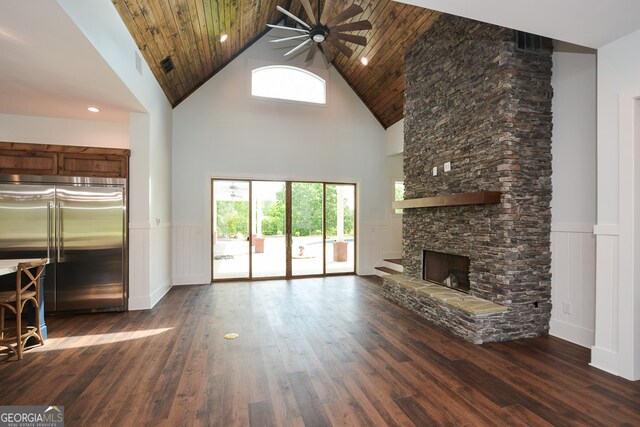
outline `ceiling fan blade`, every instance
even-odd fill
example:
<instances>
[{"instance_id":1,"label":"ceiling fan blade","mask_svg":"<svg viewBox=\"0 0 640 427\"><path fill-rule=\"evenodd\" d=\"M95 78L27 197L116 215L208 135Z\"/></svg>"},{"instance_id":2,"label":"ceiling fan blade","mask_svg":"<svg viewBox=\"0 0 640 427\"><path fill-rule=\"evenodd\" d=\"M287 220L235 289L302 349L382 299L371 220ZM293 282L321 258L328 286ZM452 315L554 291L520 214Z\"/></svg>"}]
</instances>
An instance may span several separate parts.
<instances>
[{"instance_id":1,"label":"ceiling fan blade","mask_svg":"<svg viewBox=\"0 0 640 427\"><path fill-rule=\"evenodd\" d=\"M311 26L303 21L302 20L280 6L276 6L277 10L288 16L296 21L308 29L311 29Z\"/></svg>"},{"instance_id":2,"label":"ceiling fan blade","mask_svg":"<svg viewBox=\"0 0 640 427\"><path fill-rule=\"evenodd\" d=\"M336 40L330 37L325 40L330 44L330 45L338 50L346 56L350 58L353 53L353 51L343 43Z\"/></svg>"},{"instance_id":3,"label":"ceiling fan blade","mask_svg":"<svg viewBox=\"0 0 640 427\"><path fill-rule=\"evenodd\" d=\"M328 18L328 14L330 13L333 8L333 6L334 0L326 0L320 17L319 18L319 22L322 23L327 22Z\"/></svg>"},{"instance_id":4,"label":"ceiling fan blade","mask_svg":"<svg viewBox=\"0 0 640 427\"><path fill-rule=\"evenodd\" d=\"M301 43L297 46L292 49L288 52L283 55L286 56L287 56L296 52L312 41L310 38L305 41Z\"/></svg>"},{"instance_id":5,"label":"ceiling fan blade","mask_svg":"<svg viewBox=\"0 0 640 427\"><path fill-rule=\"evenodd\" d=\"M363 9L357 5L353 4L347 8L337 15L326 24L328 27L332 24L337 24L347 20L363 12Z\"/></svg>"},{"instance_id":6,"label":"ceiling fan blade","mask_svg":"<svg viewBox=\"0 0 640 427\"><path fill-rule=\"evenodd\" d=\"M372 29L372 26L370 22L366 20L358 21L340 25L334 27L330 27L330 31L344 32L348 31L352 31L367 30Z\"/></svg>"},{"instance_id":7,"label":"ceiling fan blade","mask_svg":"<svg viewBox=\"0 0 640 427\"><path fill-rule=\"evenodd\" d=\"M309 4L309 0L300 0L300 2L305 10L305 11L307 15L311 21L317 23L317 21L310 3Z\"/></svg>"},{"instance_id":8,"label":"ceiling fan blade","mask_svg":"<svg viewBox=\"0 0 640 427\"><path fill-rule=\"evenodd\" d=\"M288 30L306 33L308 34L309 32L308 30L304 29L297 28L284 26L269 24L266 25L271 28L272 28Z\"/></svg>"},{"instance_id":9,"label":"ceiling fan blade","mask_svg":"<svg viewBox=\"0 0 640 427\"><path fill-rule=\"evenodd\" d=\"M278 39L272 40L269 42L274 43L286 41L303 38L308 38L309 36L305 34L304 34L302 35L301 35L289 37Z\"/></svg>"},{"instance_id":10,"label":"ceiling fan blade","mask_svg":"<svg viewBox=\"0 0 640 427\"><path fill-rule=\"evenodd\" d=\"M315 43L313 43L310 47L307 55L305 61L305 65L306 65L310 64L313 60L317 49L317 44Z\"/></svg>"},{"instance_id":11,"label":"ceiling fan blade","mask_svg":"<svg viewBox=\"0 0 640 427\"><path fill-rule=\"evenodd\" d=\"M367 46L367 41L366 37L362 36L354 35L343 33L332 33L332 37L333 36L339 40L341 40L349 42L363 46Z\"/></svg>"},{"instance_id":12,"label":"ceiling fan blade","mask_svg":"<svg viewBox=\"0 0 640 427\"><path fill-rule=\"evenodd\" d=\"M324 57L327 62L327 66L334 60L334 56L329 47L324 43L324 42L320 44L320 49L322 52Z\"/></svg>"}]
</instances>

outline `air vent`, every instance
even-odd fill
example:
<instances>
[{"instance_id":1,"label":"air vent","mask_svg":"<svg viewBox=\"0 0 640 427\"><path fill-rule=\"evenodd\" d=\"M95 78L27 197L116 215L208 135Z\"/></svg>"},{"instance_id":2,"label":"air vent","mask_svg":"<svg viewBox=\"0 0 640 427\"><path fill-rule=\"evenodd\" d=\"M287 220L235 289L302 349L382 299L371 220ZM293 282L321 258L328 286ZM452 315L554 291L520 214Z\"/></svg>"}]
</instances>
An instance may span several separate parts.
<instances>
[{"instance_id":1,"label":"air vent","mask_svg":"<svg viewBox=\"0 0 640 427\"><path fill-rule=\"evenodd\" d=\"M543 44L541 36L520 31L515 31L516 46L517 50L529 52L541 52Z\"/></svg>"},{"instance_id":2,"label":"air vent","mask_svg":"<svg viewBox=\"0 0 640 427\"><path fill-rule=\"evenodd\" d=\"M174 67L172 60L170 56L168 56L160 62L161 67L164 69L165 73L168 73L175 68Z\"/></svg>"}]
</instances>

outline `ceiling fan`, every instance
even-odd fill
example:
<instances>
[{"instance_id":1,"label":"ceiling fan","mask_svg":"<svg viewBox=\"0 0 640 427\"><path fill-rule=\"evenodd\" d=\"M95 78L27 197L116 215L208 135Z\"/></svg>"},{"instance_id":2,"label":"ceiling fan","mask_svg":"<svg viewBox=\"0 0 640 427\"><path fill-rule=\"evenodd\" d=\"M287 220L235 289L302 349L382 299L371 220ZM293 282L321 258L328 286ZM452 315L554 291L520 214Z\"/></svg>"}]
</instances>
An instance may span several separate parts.
<instances>
[{"instance_id":1,"label":"ceiling fan","mask_svg":"<svg viewBox=\"0 0 640 427\"><path fill-rule=\"evenodd\" d=\"M305 65L311 63L317 50L321 51L324 55L328 64L334 60L332 49L349 57L353 54L353 50L344 43L348 42L363 46L367 45L366 37L347 33L355 31L368 30L373 27L368 20L364 20L347 23L343 23L364 11L360 6L353 4L331 19L326 16L330 13L335 0L327 0L321 13L319 0L317 4L317 16L308 0L299 0L303 7L308 17L312 22L308 23L278 5L276 9L295 21L300 25L295 27L267 24L271 28L277 28L297 32L302 34L270 41L276 43L294 40L304 40L297 46L285 53L285 57L293 54L308 46L309 48L305 61Z\"/></svg>"}]
</instances>

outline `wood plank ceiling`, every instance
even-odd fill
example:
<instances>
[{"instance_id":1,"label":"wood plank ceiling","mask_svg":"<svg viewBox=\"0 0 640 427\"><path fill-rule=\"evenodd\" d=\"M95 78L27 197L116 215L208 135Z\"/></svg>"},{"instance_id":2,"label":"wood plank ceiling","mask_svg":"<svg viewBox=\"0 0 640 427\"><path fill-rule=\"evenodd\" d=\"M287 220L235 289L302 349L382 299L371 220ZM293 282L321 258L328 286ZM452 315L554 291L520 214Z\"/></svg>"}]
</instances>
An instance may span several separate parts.
<instances>
[{"instance_id":1,"label":"wood plank ceiling","mask_svg":"<svg viewBox=\"0 0 640 427\"><path fill-rule=\"evenodd\" d=\"M174 107L267 32L267 23L276 24L285 16L275 9L278 4L303 19L308 20L299 0L113 0L114 5L137 44L168 99ZM402 119L404 94L404 53L438 18L440 13L388 0L355 0L365 11L350 21L366 19L371 22L373 29L351 33L368 37L368 45L363 47L348 43L355 53L349 58L341 54L335 55L333 65L385 128ZM351 0L333 0L332 17L354 2ZM159 63L170 56L175 68L167 74ZM362 56L369 58L368 67L359 62ZM221 43L220 37L223 33L228 35L227 42ZM317 0L309 0L315 9ZM292 22L286 21L287 25L293 26Z\"/></svg>"}]
</instances>

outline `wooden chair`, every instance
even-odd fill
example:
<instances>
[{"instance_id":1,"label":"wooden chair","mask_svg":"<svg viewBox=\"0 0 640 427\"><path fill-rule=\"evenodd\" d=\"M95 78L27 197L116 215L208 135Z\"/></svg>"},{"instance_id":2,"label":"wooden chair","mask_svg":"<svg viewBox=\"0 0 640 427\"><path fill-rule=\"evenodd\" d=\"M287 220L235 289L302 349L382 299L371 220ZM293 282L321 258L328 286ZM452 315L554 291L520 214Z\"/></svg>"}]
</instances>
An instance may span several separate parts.
<instances>
[{"instance_id":1,"label":"wooden chair","mask_svg":"<svg viewBox=\"0 0 640 427\"><path fill-rule=\"evenodd\" d=\"M18 360L22 359L23 350L28 339L34 337L39 340L41 345L45 345L40 328L41 323L40 314L40 280L48 260L46 258L40 260L31 262L19 263L16 273L16 287L15 291L4 291L0 292L0 346L6 347L18 356ZM22 327L22 315L25 305L28 301L32 302L36 315L36 326L30 326ZM5 308L11 310L16 316L16 328L5 328ZM29 283L23 284L23 278ZM36 269L35 274L29 269Z\"/></svg>"}]
</instances>

